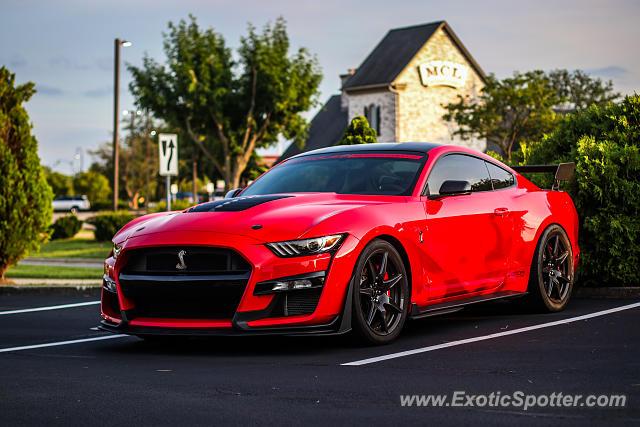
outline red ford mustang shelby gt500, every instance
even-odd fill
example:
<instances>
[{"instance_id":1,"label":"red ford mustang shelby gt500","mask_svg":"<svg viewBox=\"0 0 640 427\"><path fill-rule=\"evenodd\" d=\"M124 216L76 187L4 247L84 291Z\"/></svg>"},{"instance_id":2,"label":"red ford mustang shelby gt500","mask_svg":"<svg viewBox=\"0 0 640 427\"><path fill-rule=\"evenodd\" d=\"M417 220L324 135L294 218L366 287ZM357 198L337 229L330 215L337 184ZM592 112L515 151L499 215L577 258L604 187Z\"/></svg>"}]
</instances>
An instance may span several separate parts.
<instances>
[{"instance_id":1,"label":"red ford mustang shelby gt500","mask_svg":"<svg viewBox=\"0 0 640 427\"><path fill-rule=\"evenodd\" d=\"M524 295L542 310L563 310L570 296L579 255L577 243L578 216L567 192L539 189L513 169L484 154L462 147L424 143L377 144L340 146L304 153L278 164L242 191L232 191L226 199L198 205L181 212L156 213L135 219L114 235L114 249L106 261L102 299L102 329L141 336L169 335L280 334L338 334L352 330L371 343L381 344L396 339L407 319L454 311L474 302ZM555 168L557 180L573 173L570 163Z\"/></svg>"}]
</instances>

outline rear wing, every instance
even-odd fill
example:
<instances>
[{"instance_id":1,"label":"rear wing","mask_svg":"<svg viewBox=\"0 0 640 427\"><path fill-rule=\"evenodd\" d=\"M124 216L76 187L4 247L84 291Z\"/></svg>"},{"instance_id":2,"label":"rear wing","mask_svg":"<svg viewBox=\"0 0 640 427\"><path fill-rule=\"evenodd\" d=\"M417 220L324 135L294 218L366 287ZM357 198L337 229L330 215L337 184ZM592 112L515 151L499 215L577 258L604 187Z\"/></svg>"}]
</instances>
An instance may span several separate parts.
<instances>
[{"instance_id":1,"label":"rear wing","mask_svg":"<svg viewBox=\"0 0 640 427\"><path fill-rule=\"evenodd\" d=\"M575 170L575 163L571 162L567 163L561 163L558 165L538 165L516 166L512 166L512 169L520 173L527 172L533 172L554 173L555 175L552 190L557 191L559 188L560 181L569 181L573 178Z\"/></svg>"}]
</instances>

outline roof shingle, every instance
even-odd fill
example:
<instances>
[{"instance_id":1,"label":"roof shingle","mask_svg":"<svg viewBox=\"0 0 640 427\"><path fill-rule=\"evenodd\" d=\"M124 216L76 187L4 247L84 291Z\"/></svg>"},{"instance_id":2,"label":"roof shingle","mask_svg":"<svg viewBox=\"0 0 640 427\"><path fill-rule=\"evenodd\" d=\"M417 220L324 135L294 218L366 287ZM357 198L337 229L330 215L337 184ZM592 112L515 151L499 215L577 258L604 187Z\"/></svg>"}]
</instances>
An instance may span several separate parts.
<instances>
[{"instance_id":1,"label":"roof shingle","mask_svg":"<svg viewBox=\"0 0 640 427\"><path fill-rule=\"evenodd\" d=\"M342 88L346 89L365 86L388 84L392 83L422 47L445 21L440 21L421 25L390 30L359 67L353 76L349 78Z\"/></svg>"}]
</instances>

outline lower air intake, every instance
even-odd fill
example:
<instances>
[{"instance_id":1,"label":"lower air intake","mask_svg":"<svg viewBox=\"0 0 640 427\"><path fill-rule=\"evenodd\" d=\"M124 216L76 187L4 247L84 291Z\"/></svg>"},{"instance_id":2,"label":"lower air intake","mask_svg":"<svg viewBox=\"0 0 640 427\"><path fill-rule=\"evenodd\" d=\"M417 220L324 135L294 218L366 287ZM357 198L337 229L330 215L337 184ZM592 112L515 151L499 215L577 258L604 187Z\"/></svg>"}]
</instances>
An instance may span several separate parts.
<instances>
[{"instance_id":1,"label":"lower air intake","mask_svg":"<svg viewBox=\"0 0 640 427\"><path fill-rule=\"evenodd\" d=\"M290 316L310 314L314 312L318 303L322 292L322 288L315 288L317 289L302 290L289 292L285 294L285 301L284 305L285 309L285 316Z\"/></svg>"}]
</instances>

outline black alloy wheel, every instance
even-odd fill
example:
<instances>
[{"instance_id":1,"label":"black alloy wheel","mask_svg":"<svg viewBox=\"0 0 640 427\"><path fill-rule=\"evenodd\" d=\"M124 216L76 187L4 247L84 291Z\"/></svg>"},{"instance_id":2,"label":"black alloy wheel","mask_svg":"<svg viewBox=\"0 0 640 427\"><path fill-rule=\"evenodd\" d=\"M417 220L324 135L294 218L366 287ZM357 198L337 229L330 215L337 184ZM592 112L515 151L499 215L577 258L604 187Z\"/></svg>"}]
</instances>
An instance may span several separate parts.
<instances>
[{"instance_id":1,"label":"black alloy wheel","mask_svg":"<svg viewBox=\"0 0 640 427\"><path fill-rule=\"evenodd\" d=\"M355 268L351 283L353 287L353 326L356 333L369 343L376 344L385 344L394 340L400 333L408 314L409 300L409 289L407 275L403 261L397 250L387 241L376 239L365 248L360 256Z\"/></svg>"},{"instance_id":2,"label":"black alloy wheel","mask_svg":"<svg viewBox=\"0 0 640 427\"><path fill-rule=\"evenodd\" d=\"M534 256L528 290L532 296L532 301L537 308L553 312L562 310L566 305L571 295L574 281L574 270L572 246L564 230L559 225L550 225L543 233L538 243Z\"/></svg>"}]
</instances>

